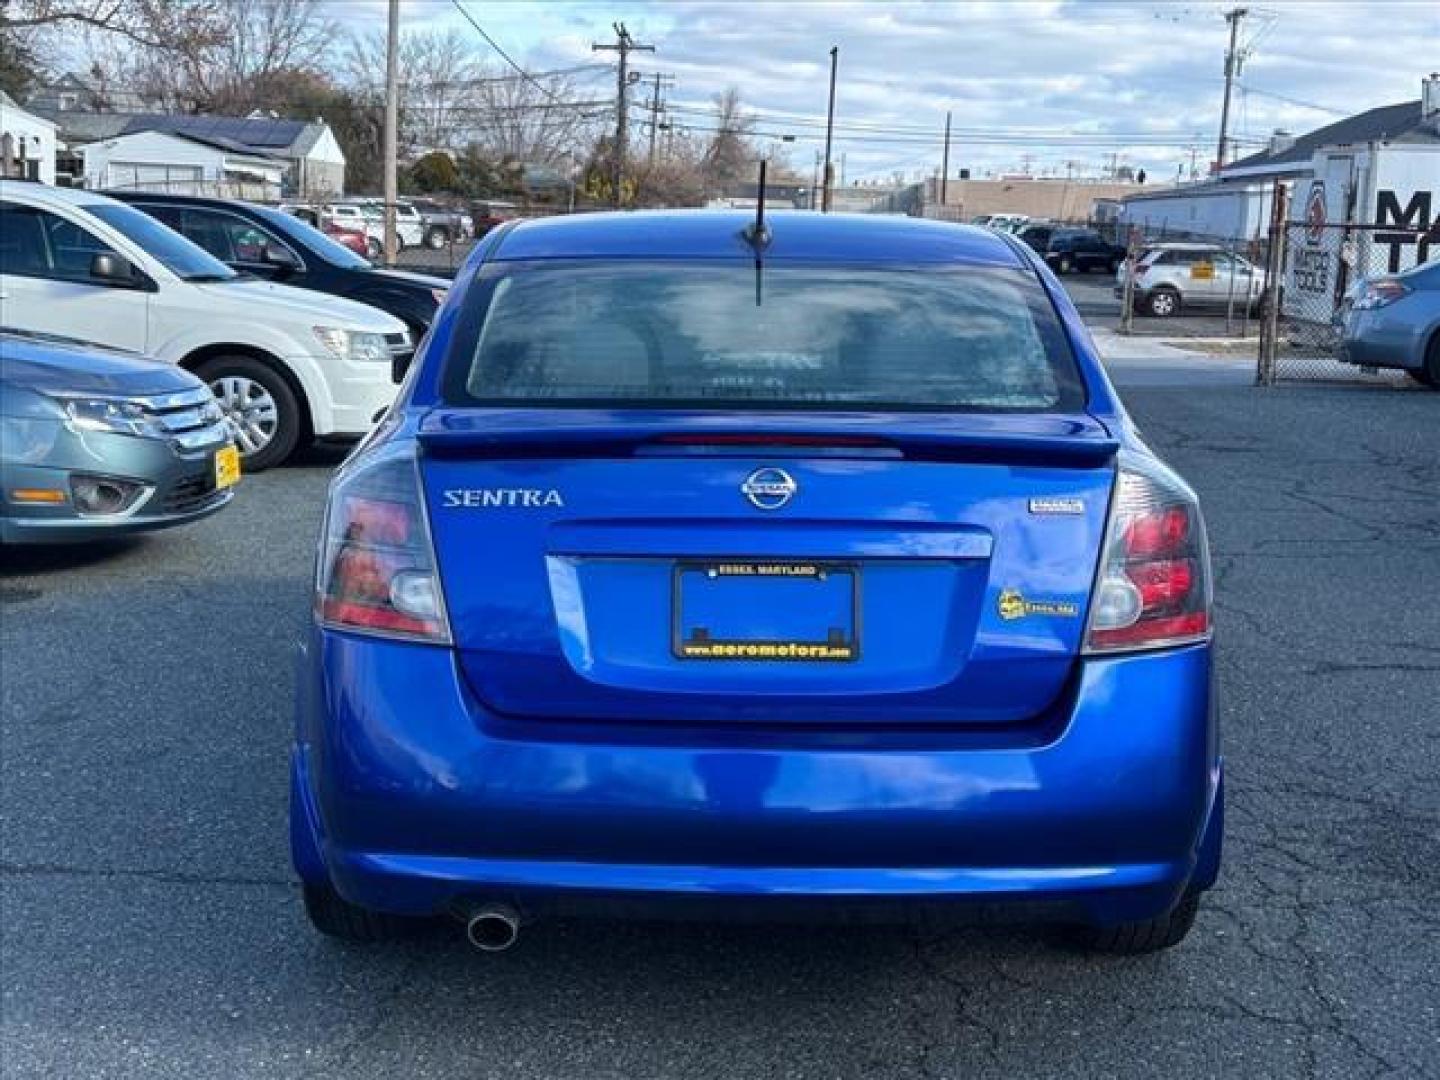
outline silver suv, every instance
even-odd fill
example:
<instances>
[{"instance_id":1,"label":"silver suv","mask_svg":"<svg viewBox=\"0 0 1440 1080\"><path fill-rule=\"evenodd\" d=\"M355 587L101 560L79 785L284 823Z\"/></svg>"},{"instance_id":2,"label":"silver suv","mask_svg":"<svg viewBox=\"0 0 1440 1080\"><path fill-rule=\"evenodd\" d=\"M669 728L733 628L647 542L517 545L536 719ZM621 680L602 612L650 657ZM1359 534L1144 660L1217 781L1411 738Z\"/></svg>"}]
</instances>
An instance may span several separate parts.
<instances>
[{"instance_id":1,"label":"silver suv","mask_svg":"<svg viewBox=\"0 0 1440 1080\"><path fill-rule=\"evenodd\" d=\"M1262 269L1218 246L1200 243L1169 243L1146 248L1137 259L1135 274L1134 299L1136 311L1165 319L1178 315L1186 308L1209 307L1227 307L1232 301L1237 309L1257 306L1265 289L1265 274ZM1124 262L1116 272L1115 296L1123 300L1130 263Z\"/></svg>"}]
</instances>

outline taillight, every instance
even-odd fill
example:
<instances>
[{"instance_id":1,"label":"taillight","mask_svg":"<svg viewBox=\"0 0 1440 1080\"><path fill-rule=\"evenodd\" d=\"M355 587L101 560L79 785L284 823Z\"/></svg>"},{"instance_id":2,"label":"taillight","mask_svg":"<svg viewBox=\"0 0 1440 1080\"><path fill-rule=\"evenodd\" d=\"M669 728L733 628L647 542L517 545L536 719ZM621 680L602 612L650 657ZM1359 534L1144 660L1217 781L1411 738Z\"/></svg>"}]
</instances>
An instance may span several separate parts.
<instances>
[{"instance_id":1,"label":"taillight","mask_svg":"<svg viewBox=\"0 0 1440 1080\"><path fill-rule=\"evenodd\" d=\"M1203 523L1195 497L1181 480L1158 462L1124 462L1118 474L1086 637L1086 652L1104 653L1170 646L1206 640L1211 632L1211 584L1208 548Z\"/></svg>"},{"instance_id":2,"label":"taillight","mask_svg":"<svg viewBox=\"0 0 1440 1080\"><path fill-rule=\"evenodd\" d=\"M327 627L381 636L449 644L450 636L416 461L412 453L397 449L356 464L339 475L331 488L317 572L315 608L318 620Z\"/></svg>"},{"instance_id":3,"label":"taillight","mask_svg":"<svg viewBox=\"0 0 1440 1080\"><path fill-rule=\"evenodd\" d=\"M1402 282L1392 279L1380 279L1368 283L1354 304L1356 310L1373 310L1385 307L1403 298L1411 292L1410 288Z\"/></svg>"}]
</instances>

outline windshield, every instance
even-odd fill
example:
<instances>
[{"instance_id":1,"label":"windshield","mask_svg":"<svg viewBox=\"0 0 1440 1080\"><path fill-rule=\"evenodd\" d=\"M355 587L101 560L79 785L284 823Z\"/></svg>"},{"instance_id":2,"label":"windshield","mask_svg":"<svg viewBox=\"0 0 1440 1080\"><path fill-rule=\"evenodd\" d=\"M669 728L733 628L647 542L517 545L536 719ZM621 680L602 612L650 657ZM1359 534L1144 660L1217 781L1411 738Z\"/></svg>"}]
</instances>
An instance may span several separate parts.
<instances>
[{"instance_id":1,"label":"windshield","mask_svg":"<svg viewBox=\"0 0 1440 1080\"><path fill-rule=\"evenodd\" d=\"M254 212L283 235L304 245L325 261L339 267L349 269L368 269L373 266L370 262L301 219L285 212L263 207L253 207Z\"/></svg>"},{"instance_id":2,"label":"windshield","mask_svg":"<svg viewBox=\"0 0 1440 1080\"><path fill-rule=\"evenodd\" d=\"M93 216L118 231L183 280L194 282L233 280L240 275L198 246L149 215L128 205L97 203L85 205L84 209Z\"/></svg>"},{"instance_id":3,"label":"windshield","mask_svg":"<svg viewBox=\"0 0 1440 1080\"><path fill-rule=\"evenodd\" d=\"M1083 407L1083 391L1070 347L1050 299L1032 273L1017 269L982 267L869 268L776 262L765 265L759 283L753 262L552 262L497 265L459 329L446 374L446 395L453 402L498 405L828 409L838 407L905 410L1073 410Z\"/></svg>"}]
</instances>

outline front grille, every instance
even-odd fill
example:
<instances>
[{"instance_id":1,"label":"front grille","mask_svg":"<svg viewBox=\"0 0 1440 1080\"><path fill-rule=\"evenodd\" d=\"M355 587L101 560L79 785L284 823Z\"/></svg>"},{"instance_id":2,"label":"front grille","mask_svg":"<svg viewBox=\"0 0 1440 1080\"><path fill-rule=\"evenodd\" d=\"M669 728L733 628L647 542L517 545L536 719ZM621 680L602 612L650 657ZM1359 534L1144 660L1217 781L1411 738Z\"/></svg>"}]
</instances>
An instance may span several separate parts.
<instances>
[{"instance_id":1,"label":"front grille","mask_svg":"<svg viewBox=\"0 0 1440 1080\"><path fill-rule=\"evenodd\" d=\"M217 445L229 441L230 431L218 403L209 389L203 386L175 393L135 398L134 401L153 417L183 452Z\"/></svg>"},{"instance_id":2,"label":"front grille","mask_svg":"<svg viewBox=\"0 0 1440 1080\"><path fill-rule=\"evenodd\" d=\"M205 471L199 471L175 481L165 493L162 504L166 513L184 513L205 508L223 496L224 492L216 489L214 468L208 461Z\"/></svg>"}]
</instances>

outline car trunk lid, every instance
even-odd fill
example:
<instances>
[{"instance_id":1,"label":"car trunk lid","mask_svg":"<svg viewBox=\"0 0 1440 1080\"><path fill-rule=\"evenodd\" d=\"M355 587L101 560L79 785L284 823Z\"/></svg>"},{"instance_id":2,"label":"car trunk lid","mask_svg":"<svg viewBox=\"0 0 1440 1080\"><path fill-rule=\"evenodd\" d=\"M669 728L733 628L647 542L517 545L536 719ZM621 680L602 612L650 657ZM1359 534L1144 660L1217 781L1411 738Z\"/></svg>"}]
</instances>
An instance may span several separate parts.
<instances>
[{"instance_id":1,"label":"car trunk lid","mask_svg":"<svg viewBox=\"0 0 1440 1080\"><path fill-rule=\"evenodd\" d=\"M1017 724L1041 715L1060 693L1078 654L1113 476L1114 439L1086 414L759 414L519 409L439 409L422 422L423 477L451 626L460 661L474 692L492 710L519 718L709 724Z\"/></svg>"}]
</instances>

